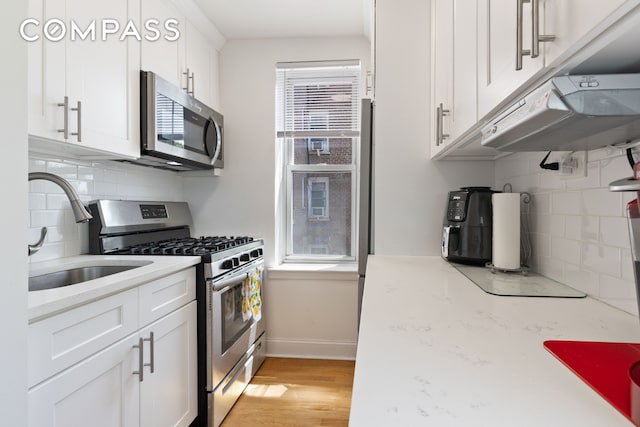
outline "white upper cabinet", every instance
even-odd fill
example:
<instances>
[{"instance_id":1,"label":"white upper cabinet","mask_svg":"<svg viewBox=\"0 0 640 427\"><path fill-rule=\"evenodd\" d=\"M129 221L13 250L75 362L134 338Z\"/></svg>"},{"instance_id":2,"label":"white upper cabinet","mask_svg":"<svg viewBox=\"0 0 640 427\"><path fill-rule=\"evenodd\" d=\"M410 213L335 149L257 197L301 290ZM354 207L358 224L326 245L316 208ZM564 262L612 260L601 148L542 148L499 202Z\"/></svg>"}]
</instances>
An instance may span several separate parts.
<instances>
[{"instance_id":1,"label":"white upper cabinet","mask_svg":"<svg viewBox=\"0 0 640 427\"><path fill-rule=\"evenodd\" d=\"M547 0L544 4L544 23L545 33L554 34L555 40L551 43L545 43L544 50L545 65L549 64L567 50L626 1L624 0L573 0L553 1Z\"/></svg>"},{"instance_id":2,"label":"white upper cabinet","mask_svg":"<svg viewBox=\"0 0 640 427\"><path fill-rule=\"evenodd\" d=\"M435 112L433 129L434 141L431 148L431 156L435 158L494 158L502 153L480 145L480 129L485 123L515 100L553 75L573 72L594 73L604 68L610 72L635 72L627 65L640 63L640 55L635 55L629 41L635 39L634 22L640 20L640 0L615 0L604 2L596 0L479 0L475 2L457 0L449 4L443 0L434 0L432 8L433 38L432 99L434 111L441 111L437 108L442 103L446 111L440 122ZM445 134L444 144L437 144L439 130ZM475 14L475 23L470 17ZM478 79L473 81L474 72Z\"/></svg>"},{"instance_id":3,"label":"white upper cabinet","mask_svg":"<svg viewBox=\"0 0 640 427\"><path fill-rule=\"evenodd\" d=\"M172 41L165 38L151 41L143 40L141 50L141 66L143 70L154 72L183 90L211 107L216 107L218 97L217 50L212 41L170 0L142 0L142 21L150 18L157 19L161 24L168 19L175 19L179 21L178 26L180 33L179 39Z\"/></svg>"},{"instance_id":4,"label":"white upper cabinet","mask_svg":"<svg viewBox=\"0 0 640 427\"><path fill-rule=\"evenodd\" d=\"M447 145L468 130L477 120L477 82L476 13L477 9L475 0L437 0L432 3L432 21L433 25L432 54L433 68L432 107L434 112L433 141L431 147L432 156L442 151Z\"/></svg>"},{"instance_id":5,"label":"white upper cabinet","mask_svg":"<svg viewBox=\"0 0 640 427\"><path fill-rule=\"evenodd\" d=\"M163 78L180 87L185 87L183 82L187 80L183 77L184 45L185 17L171 1L167 0L141 0L142 21L149 19L156 19L161 25L169 19L176 19L178 22L178 27L181 33L179 38L173 40L161 37L156 40L151 40L143 39L140 53L141 57L141 69L145 71L151 71L159 75Z\"/></svg>"},{"instance_id":6,"label":"white upper cabinet","mask_svg":"<svg viewBox=\"0 0 640 427\"><path fill-rule=\"evenodd\" d=\"M27 34L40 36L36 41L29 42L28 48L29 62L29 132L34 139L62 142L69 147L75 147L81 152L101 154L105 157L122 158L139 157L139 44L135 37L128 37L123 41L119 40L123 29L130 19L138 23L139 6L135 0L117 0L106 2L88 2L81 0L29 0L29 15L39 20L40 26L28 27ZM44 24L55 18L63 22L66 33L60 41L52 41L44 32ZM120 26L120 30L112 34L105 34L102 27L106 19ZM95 24L95 31L86 33L83 40L77 33L72 37L71 22L75 23L83 32Z\"/></svg>"},{"instance_id":7,"label":"white upper cabinet","mask_svg":"<svg viewBox=\"0 0 640 427\"><path fill-rule=\"evenodd\" d=\"M478 115L481 117L486 114L522 84L544 65L543 57L539 55L533 59L531 55L533 19L532 15L533 3L540 0L532 0L525 4L522 0L479 0L478 5ZM540 29L545 27L540 23Z\"/></svg>"},{"instance_id":8,"label":"white upper cabinet","mask_svg":"<svg viewBox=\"0 0 640 427\"><path fill-rule=\"evenodd\" d=\"M188 81L185 80L185 86L188 85L188 91L198 99L213 108L217 108L217 83L217 53L215 48L202 32L191 22L187 20L185 39L186 51L185 55L186 59L186 74Z\"/></svg>"}]
</instances>

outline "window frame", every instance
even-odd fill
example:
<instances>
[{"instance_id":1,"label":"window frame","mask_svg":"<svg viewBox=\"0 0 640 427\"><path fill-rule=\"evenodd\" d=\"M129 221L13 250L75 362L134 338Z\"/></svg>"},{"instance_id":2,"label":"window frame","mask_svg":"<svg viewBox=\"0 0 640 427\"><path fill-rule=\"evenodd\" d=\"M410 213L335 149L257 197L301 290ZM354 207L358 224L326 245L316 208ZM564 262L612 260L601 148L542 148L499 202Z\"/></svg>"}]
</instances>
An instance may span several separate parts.
<instances>
[{"instance_id":1,"label":"window frame","mask_svg":"<svg viewBox=\"0 0 640 427\"><path fill-rule=\"evenodd\" d=\"M277 202L276 213L278 226L276 233L279 263L352 263L356 262L358 225L357 220L359 178L360 132L360 115L362 76L360 61L332 61L321 65L356 66L358 71L350 71L358 76L354 79L357 83L351 83L351 129L329 130L327 124L321 129L291 131L283 130L278 126L278 119L283 112L278 108L283 101L278 99L279 89L276 90L276 142L278 146L276 159L277 165L276 188ZM294 241L293 225L294 203L294 177L295 173L313 173L317 177L306 177L307 181L313 178L325 178L317 175L325 175L327 190L325 217L313 217L308 215L309 221L328 221L330 214L330 174L350 174L350 218L351 218L349 238L349 253L344 255L312 254L293 253ZM329 154L329 138L351 138L351 162L347 164L294 164L295 139L307 138L307 149L311 148L311 138L326 138L326 154ZM307 204L311 203L308 192L310 187L308 182L303 185ZM301 68L308 64L310 68L320 65L318 63L295 63ZM309 152L324 154L323 151L309 150ZM291 63L277 64L286 68ZM318 79L320 84L330 83ZM342 84L349 79L345 77L344 81L336 84ZM310 205L306 207L309 215ZM315 243L308 247L319 245ZM316 121L312 119L307 122Z\"/></svg>"}]
</instances>

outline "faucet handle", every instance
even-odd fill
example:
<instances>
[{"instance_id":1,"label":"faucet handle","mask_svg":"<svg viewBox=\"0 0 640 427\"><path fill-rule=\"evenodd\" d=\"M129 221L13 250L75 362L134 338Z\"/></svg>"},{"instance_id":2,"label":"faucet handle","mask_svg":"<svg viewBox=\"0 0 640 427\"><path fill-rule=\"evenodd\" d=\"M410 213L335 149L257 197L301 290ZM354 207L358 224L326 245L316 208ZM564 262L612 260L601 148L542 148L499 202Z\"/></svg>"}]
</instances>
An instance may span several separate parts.
<instances>
[{"instance_id":1,"label":"faucet handle","mask_svg":"<svg viewBox=\"0 0 640 427\"><path fill-rule=\"evenodd\" d=\"M42 226L41 230L41 234L39 240L34 244L33 245L29 244L28 247L28 255L30 256L34 254L39 251L43 244L47 233L47 228Z\"/></svg>"}]
</instances>

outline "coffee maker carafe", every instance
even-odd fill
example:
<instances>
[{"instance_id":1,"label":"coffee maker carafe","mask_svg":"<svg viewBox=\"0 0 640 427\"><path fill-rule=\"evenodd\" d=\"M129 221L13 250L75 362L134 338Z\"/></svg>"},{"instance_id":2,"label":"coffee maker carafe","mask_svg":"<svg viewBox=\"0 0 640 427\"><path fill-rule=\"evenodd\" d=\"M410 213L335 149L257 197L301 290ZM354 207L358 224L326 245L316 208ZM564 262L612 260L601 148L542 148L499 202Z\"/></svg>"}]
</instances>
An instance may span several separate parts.
<instances>
[{"instance_id":1,"label":"coffee maker carafe","mask_svg":"<svg viewBox=\"0 0 640 427\"><path fill-rule=\"evenodd\" d=\"M483 265L491 261L492 253L492 194L497 192L487 187L463 187L459 190L449 192L444 214L441 252L444 259L454 262Z\"/></svg>"}]
</instances>

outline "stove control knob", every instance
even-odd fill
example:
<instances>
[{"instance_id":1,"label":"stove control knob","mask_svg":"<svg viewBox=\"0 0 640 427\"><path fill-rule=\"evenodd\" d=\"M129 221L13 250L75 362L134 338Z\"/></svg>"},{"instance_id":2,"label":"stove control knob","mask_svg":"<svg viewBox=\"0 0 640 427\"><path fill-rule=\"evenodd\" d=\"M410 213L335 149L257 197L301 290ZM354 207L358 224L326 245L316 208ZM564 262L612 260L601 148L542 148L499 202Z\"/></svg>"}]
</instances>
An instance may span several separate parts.
<instances>
[{"instance_id":1,"label":"stove control knob","mask_svg":"<svg viewBox=\"0 0 640 427\"><path fill-rule=\"evenodd\" d=\"M250 256L253 258L257 258L259 255L259 254L258 250L253 250L250 252Z\"/></svg>"},{"instance_id":2,"label":"stove control knob","mask_svg":"<svg viewBox=\"0 0 640 427\"><path fill-rule=\"evenodd\" d=\"M240 261L244 262L249 261L250 257L251 256L247 253L245 253L240 256Z\"/></svg>"},{"instance_id":3,"label":"stove control knob","mask_svg":"<svg viewBox=\"0 0 640 427\"><path fill-rule=\"evenodd\" d=\"M233 260L231 259L226 259L228 260L224 260L221 264L221 269L228 270L233 268L234 266Z\"/></svg>"},{"instance_id":4,"label":"stove control knob","mask_svg":"<svg viewBox=\"0 0 640 427\"><path fill-rule=\"evenodd\" d=\"M233 257L235 258L232 258L233 266L235 267L239 266L240 261L239 260L237 257Z\"/></svg>"}]
</instances>

